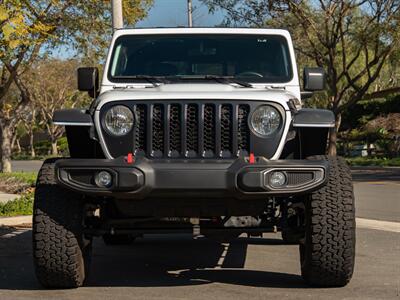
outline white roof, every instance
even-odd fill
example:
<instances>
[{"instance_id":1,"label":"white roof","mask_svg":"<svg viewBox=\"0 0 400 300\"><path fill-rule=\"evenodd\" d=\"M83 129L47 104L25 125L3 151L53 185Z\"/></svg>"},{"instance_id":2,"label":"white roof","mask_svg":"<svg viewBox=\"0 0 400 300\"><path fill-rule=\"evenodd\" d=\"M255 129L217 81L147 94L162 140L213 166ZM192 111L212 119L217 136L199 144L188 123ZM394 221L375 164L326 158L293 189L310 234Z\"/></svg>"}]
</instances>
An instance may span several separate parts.
<instances>
[{"instance_id":1,"label":"white roof","mask_svg":"<svg viewBox=\"0 0 400 300\"><path fill-rule=\"evenodd\" d=\"M283 29L277 29L255 28L226 28L208 27L200 28L194 27L190 28L186 27L178 27L174 28L143 28L121 29L117 30L114 34L114 38L123 35L134 35L169 34L247 34L266 35L270 34L277 35L282 35L290 39L290 35L288 31Z\"/></svg>"}]
</instances>

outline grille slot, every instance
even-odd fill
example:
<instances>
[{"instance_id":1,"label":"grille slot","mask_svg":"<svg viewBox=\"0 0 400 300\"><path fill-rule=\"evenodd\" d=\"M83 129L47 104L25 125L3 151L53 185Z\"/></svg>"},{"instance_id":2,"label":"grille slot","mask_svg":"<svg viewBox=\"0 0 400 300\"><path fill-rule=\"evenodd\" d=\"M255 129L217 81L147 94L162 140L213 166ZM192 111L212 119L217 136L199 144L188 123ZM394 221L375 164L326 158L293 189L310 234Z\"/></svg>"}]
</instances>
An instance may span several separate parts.
<instances>
[{"instance_id":1,"label":"grille slot","mask_svg":"<svg viewBox=\"0 0 400 300\"><path fill-rule=\"evenodd\" d=\"M242 154L246 155L249 153L250 137L250 131L248 125L248 120L250 109L248 105L239 105L238 110L238 146L239 152L245 152Z\"/></svg>"},{"instance_id":2,"label":"grille slot","mask_svg":"<svg viewBox=\"0 0 400 300\"><path fill-rule=\"evenodd\" d=\"M245 104L183 103L140 103L134 105L136 124L134 132L134 154L154 158L232 158L250 153L250 131L248 127L249 105Z\"/></svg>"},{"instance_id":3,"label":"grille slot","mask_svg":"<svg viewBox=\"0 0 400 300\"><path fill-rule=\"evenodd\" d=\"M181 144L181 131L182 127L181 120L181 108L178 104L173 104L170 108L169 129L169 133L170 147L169 156L174 157L179 157L180 154L182 149Z\"/></svg>"},{"instance_id":4,"label":"grille slot","mask_svg":"<svg viewBox=\"0 0 400 300\"><path fill-rule=\"evenodd\" d=\"M135 111L136 124L134 133L135 135L135 145L134 143L135 150L134 152L136 156L137 155L141 153L145 153L146 149L146 106L141 104L137 105L136 104Z\"/></svg>"},{"instance_id":5,"label":"grille slot","mask_svg":"<svg viewBox=\"0 0 400 300\"><path fill-rule=\"evenodd\" d=\"M233 129L232 125L233 121L232 110L232 107L229 105L222 105L221 112L221 147L222 155L225 156L225 155L229 156L232 152Z\"/></svg>"},{"instance_id":6,"label":"grille slot","mask_svg":"<svg viewBox=\"0 0 400 300\"><path fill-rule=\"evenodd\" d=\"M213 157L215 150L216 143L215 142L216 134L215 127L215 108L213 105L207 104L204 109L204 155L208 157Z\"/></svg>"},{"instance_id":7,"label":"grille slot","mask_svg":"<svg viewBox=\"0 0 400 300\"><path fill-rule=\"evenodd\" d=\"M198 150L198 144L199 134L198 129L199 121L198 123L199 117L198 119L199 115L197 106L193 104L189 104L187 108L186 120L187 128L186 143L187 141L187 153L189 154L196 153Z\"/></svg>"},{"instance_id":8,"label":"grille slot","mask_svg":"<svg viewBox=\"0 0 400 300\"><path fill-rule=\"evenodd\" d=\"M164 150L164 129L163 114L164 110L162 105L160 104L156 104L158 105L154 105L152 113L153 117L152 128L152 156L157 157L162 157Z\"/></svg>"}]
</instances>

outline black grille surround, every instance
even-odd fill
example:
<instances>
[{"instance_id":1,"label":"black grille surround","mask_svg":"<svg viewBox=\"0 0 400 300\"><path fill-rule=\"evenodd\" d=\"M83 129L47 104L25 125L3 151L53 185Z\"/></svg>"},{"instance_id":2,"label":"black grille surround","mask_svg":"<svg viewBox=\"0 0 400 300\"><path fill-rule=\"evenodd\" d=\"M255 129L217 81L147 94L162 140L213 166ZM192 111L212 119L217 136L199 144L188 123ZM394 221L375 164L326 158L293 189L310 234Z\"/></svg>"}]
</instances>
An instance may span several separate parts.
<instances>
[{"instance_id":1,"label":"black grille surround","mask_svg":"<svg viewBox=\"0 0 400 300\"><path fill-rule=\"evenodd\" d=\"M137 157L145 157L151 159L171 159L176 158L199 159L231 159L247 156L251 153L268 158L272 157L276 150L281 139L285 120L285 112L281 106L262 101L250 100L178 100L129 100L108 102L101 107L100 116L103 141L110 156L115 158L132 153ZM253 133L250 127L250 117L253 111L262 104L271 104L278 108L282 115L283 124L275 134L267 138L262 138ZM131 109L135 117L135 125L131 132L123 137L113 137L104 130L103 119L104 115L108 109L116 105L125 105Z\"/></svg>"}]
</instances>

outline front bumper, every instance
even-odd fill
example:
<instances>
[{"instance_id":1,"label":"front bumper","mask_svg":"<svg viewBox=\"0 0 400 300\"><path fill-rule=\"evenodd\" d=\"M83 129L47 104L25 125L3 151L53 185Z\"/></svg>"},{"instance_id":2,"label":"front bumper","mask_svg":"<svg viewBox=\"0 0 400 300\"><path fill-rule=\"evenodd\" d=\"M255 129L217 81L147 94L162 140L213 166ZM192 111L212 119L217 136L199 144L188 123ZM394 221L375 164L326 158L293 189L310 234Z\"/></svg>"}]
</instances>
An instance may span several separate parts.
<instances>
[{"instance_id":1,"label":"front bumper","mask_svg":"<svg viewBox=\"0 0 400 300\"><path fill-rule=\"evenodd\" d=\"M261 157L257 158L254 163L250 163L248 159L244 158L232 160L211 159L199 160L150 160L143 158L129 164L124 157L116 159L63 159L56 162L56 173L60 184L77 192L89 195L110 197L122 199L169 198L186 198L190 197L203 198L211 197L216 198L261 199L270 196L286 196L309 192L319 188L325 183L328 169L328 162L323 160L319 161L301 160L276 160L272 161ZM108 171L112 176L112 183L108 188L96 186L95 176L101 171ZM284 172L286 179L284 186L277 188L270 185L270 175L276 171Z\"/></svg>"}]
</instances>

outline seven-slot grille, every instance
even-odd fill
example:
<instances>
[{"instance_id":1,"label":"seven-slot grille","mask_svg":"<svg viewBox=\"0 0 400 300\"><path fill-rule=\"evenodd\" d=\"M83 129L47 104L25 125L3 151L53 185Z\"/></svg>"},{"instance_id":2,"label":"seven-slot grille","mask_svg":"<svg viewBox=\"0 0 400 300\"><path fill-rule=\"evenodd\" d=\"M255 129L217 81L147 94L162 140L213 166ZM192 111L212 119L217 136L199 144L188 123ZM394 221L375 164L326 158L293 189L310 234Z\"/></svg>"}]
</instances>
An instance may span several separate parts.
<instances>
[{"instance_id":1,"label":"seven-slot grille","mask_svg":"<svg viewBox=\"0 0 400 300\"><path fill-rule=\"evenodd\" d=\"M248 154L250 150L250 132L248 124L248 117L250 109L249 105L245 104L219 103L142 103L133 105L136 122L134 130L134 155L143 155L153 158L230 158Z\"/></svg>"}]
</instances>

